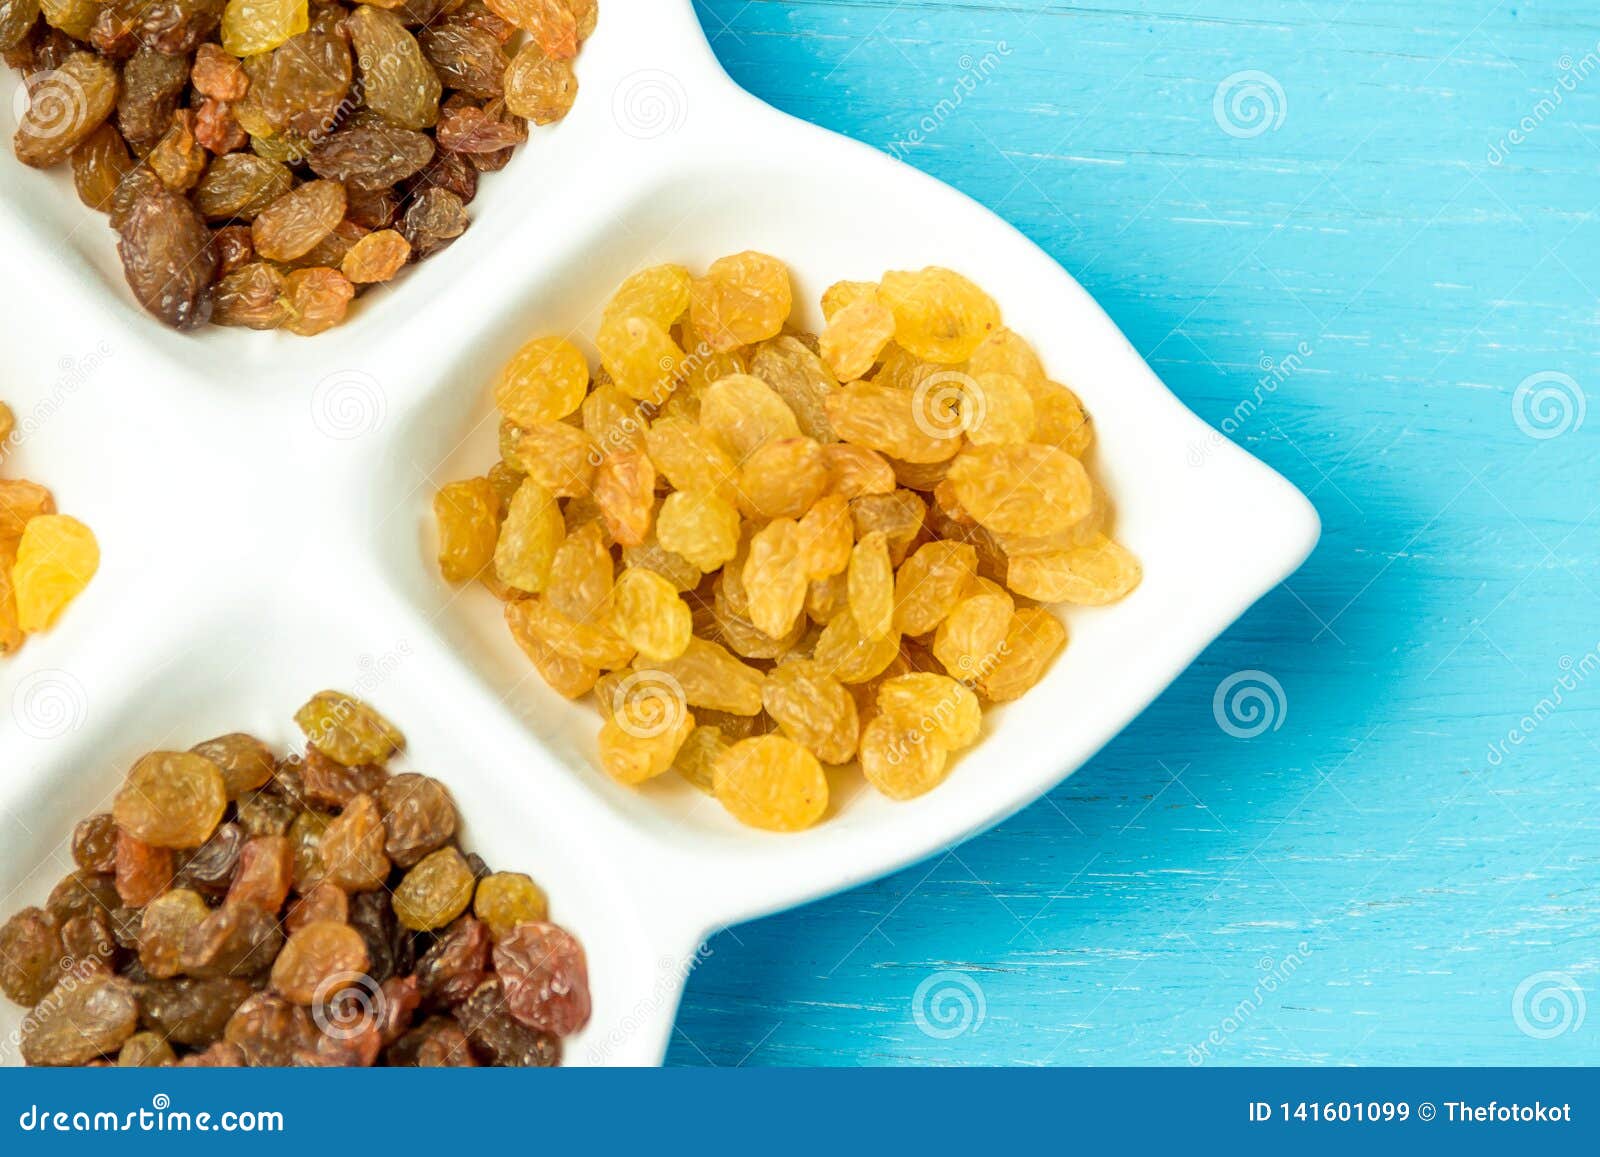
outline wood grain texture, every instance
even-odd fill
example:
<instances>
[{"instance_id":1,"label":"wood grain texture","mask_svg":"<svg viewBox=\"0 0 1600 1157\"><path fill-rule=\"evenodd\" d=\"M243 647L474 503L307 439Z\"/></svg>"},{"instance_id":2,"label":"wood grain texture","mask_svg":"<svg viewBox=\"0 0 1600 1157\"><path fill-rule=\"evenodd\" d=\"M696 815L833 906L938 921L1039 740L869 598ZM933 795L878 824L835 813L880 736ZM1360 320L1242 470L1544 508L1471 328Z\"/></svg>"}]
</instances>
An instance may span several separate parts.
<instances>
[{"instance_id":1,"label":"wood grain texture","mask_svg":"<svg viewBox=\"0 0 1600 1157\"><path fill-rule=\"evenodd\" d=\"M1082 4L1026 0L701 0L712 45L737 80L776 106L900 155L1006 215L1078 276L1185 403L1308 491L1325 521L1324 541L1304 569L1250 612L1117 741L1048 798L982 838L872 886L717 936L688 987L669 1060L684 1064L1565 1064L1600 1057L1600 521L1600 412L1578 420L1599 385L1600 21L1584 2L1228 0ZM1218 684L1241 669L1268 672L1285 692L1277 727L1249 740L1227 735L1212 714ZM1227 96L1250 85L1267 100L1265 127Z\"/></svg>"}]
</instances>

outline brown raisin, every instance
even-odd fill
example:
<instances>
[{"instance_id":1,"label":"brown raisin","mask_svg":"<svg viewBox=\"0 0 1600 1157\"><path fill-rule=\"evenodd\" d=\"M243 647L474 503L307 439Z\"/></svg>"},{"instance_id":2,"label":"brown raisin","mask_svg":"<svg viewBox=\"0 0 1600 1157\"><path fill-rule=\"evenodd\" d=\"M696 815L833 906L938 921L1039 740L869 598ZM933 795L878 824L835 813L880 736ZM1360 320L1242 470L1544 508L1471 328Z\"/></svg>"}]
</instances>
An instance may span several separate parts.
<instances>
[{"instance_id":1,"label":"brown raisin","mask_svg":"<svg viewBox=\"0 0 1600 1157\"><path fill-rule=\"evenodd\" d=\"M120 236L118 250L129 287L141 305L165 324L182 329L199 325L209 317L210 302L206 292L214 276L215 257L210 248L210 234L200 216L187 199L162 188L142 192L133 200L118 228Z\"/></svg>"}]
</instances>

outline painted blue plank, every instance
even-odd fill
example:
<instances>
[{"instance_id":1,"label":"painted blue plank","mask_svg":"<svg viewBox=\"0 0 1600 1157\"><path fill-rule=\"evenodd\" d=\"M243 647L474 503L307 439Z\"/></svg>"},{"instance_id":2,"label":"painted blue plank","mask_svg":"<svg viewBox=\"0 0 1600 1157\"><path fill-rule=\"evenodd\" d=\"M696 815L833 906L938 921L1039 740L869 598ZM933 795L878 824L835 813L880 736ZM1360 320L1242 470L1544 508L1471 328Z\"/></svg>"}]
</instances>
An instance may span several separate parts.
<instances>
[{"instance_id":1,"label":"painted blue plank","mask_svg":"<svg viewBox=\"0 0 1600 1157\"><path fill-rule=\"evenodd\" d=\"M1575 1063L1596 1058L1600 984L1600 534L1600 416L1582 413L1597 384L1600 229L1600 20L1581 2L1243 0L1083 5L1037 0L700 0L707 33L735 79L777 106L900 155L1005 214L1081 279L1184 401L1310 492L1325 521L1325 539L1304 570L1253 610L1124 735L1052 796L975 842L870 887L719 935L689 985L670 1058L680 1064ZM1269 673L1283 689L1280 726L1248 740L1225 733L1212 712L1218 684L1245 669Z\"/></svg>"}]
</instances>

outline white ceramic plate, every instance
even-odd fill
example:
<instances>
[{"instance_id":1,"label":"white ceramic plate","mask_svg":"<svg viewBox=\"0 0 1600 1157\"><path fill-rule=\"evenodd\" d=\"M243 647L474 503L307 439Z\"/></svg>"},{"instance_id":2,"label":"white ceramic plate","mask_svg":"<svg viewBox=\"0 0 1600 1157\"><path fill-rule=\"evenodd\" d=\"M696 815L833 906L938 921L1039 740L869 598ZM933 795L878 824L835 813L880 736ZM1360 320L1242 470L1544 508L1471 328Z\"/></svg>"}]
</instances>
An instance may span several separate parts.
<instances>
[{"instance_id":1,"label":"white ceramic plate","mask_svg":"<svg viewBox=\"0 0 1600 1157\"><path fill-rule=\"evenodd\" d=\"M550 890L555 914L589 949L595 1019L568 1047L569 1063L655 1064L662 1058L687 969L706 932L875 878L992 825L1061 781L1128 723L1234 619L1302 562L1319 535L1315 511L1287 482L1203 425L1161 384L1095 302L1049 257L978 204L875 151L776 113L733 86L712 57L688 0L604 0L601 26L579 60L582 95L566 122L535 134L504 172L484 179L469 231L454 245L362 303L349 324L314 339L224 330L175 335L141 314L125 289L104 219L81 208L64 176L26 170L0 149L0 243L9 277L0 290L0 391L22 419L25 438L5 470L52 484L63 507L96 529L105 554L101 574L55 629L0 666L0 911L39 901L71 866L66 840L75 818L102 807L137 754L243 728L285 747L298 739L289 716L312 691L333 686L368 697L408 734L406 765L446 780L467 816L466 842L498 867L529 871ZM435 571L429 499L439 482L482 472L496 443L486 384L515 346L536 333L593 333L596 307L627 272L665 259L696 265L747 247L790 261L799 299L812 304L831 281L938 263L959 269L995 293L1011 326L1034 342L1053 375L1079 391L1098 428L1095 467L1116 501L1118 534L1144 561L1144 585L1117 607L1068 612L1072 642L1041 687L988 719L985 737L937 792L902 805L842 786L825 824L784 837L742 828L687 784L626 791L593 767L595 712L548 692L513 645L487 592L448 588ZM18 1014L0 1020L5 1061Z\"/></svg>"}]
</instances>

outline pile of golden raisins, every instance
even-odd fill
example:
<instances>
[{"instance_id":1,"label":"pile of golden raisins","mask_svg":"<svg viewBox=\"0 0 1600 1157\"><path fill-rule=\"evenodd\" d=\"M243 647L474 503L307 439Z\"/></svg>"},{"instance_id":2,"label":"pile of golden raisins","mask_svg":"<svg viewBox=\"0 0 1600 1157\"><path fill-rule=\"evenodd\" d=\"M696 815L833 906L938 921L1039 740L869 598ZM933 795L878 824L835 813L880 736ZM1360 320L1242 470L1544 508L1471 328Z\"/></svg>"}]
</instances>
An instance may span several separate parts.
<instances>
[{"instance_id":1,"label":"pile of golden raisins","mask_svg":"<svg viewBox=\"0 0 1600 1157\"><path fill-rule=\"evenodd\" d=\"M566 337L535 338L503 368L493 391L501 415L499 459L484 476L446 484L435 497L441 571L450 582L480 580L501 599L512 635L548 683L568 699L594 692L603 717L598 761L615 780L635 786L674 769L751 826L778 831L804 830L825 815L830 793L824 766L858 763L868 782L894 800L921 796L949 775L951 756L979 738L983 705L1014 700L1038 682L1067 641L1066 628L1040 603L1107 604L1125 596L1141 579L1138 560L1109 536L1109 504L1084 465L1093 430L1074 392L1049 378L1028 342L1003 326L998 305L973 282L945 268L886 273L879 282L838 282L821 297L826 326L816 336L791 328L791 274L774 257L750 251L718 260L700 277L675 264L645 269L626 280L605 307L596 338L602 368L593 376L584 353Z\"/></svg>"},{"instance_id":2,"label":"pile of golden raisins","mask_svg":"<svg viewBox=\"0 0 1600 1157\"><path fill-rule=\"evenodd\" d=\"M62 611L89 583L99 566L99 547L90 529L76 519L57 513L53 494L45 487L29 480L0 478L0 656L18 650L28 635L49 629ZM15 422L13 412L0 402L0 463L13 437Z\"/></svg>"}]
</instances>

